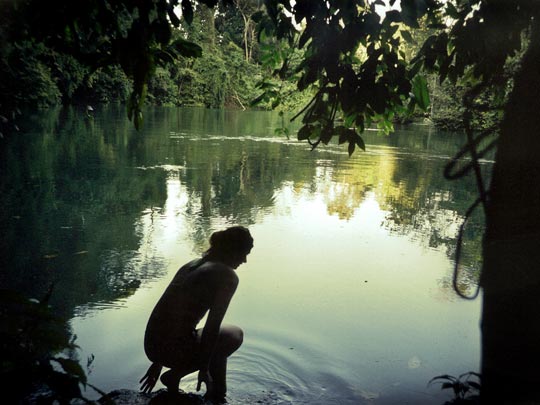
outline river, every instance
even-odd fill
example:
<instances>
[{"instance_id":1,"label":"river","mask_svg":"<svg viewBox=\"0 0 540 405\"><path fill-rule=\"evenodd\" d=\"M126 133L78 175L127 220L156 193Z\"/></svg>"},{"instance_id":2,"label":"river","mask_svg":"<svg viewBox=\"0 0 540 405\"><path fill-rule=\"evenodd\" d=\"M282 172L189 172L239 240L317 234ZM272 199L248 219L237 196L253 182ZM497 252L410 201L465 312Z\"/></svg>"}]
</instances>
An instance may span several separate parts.
<instances>
[{"instance_id":1,"label":"river","mask_svg":"<svg viewBox=\"0 0 540 405\"><path fill-rule=\"evenodd\" d=\"M389 136L368 130L364 135L367 148L349 157L345 147L331 144L311 151L308 144L294 140L295 127L274 112L165 108L146 110L144 128L138 133L125 116L125 108L109 106L87 113L70 108L27 114L21 132L6 141L2 153L1 173L3 285L39 297L54 281L53 308L66 317L81 349L78 355L85 366L90 355L89 382L105 391L121 388L136 389L149 363L143 352L143 333L150 311L179 266L204 252L211 232L236 224L248 226L256 241L247 263L237 270L241 282L224 321L240 326L246 332L243 347L229 359L229 403L315 404L441 404L453 394L427 382L436 375L479 371L480 351L479 321L480 299L465 301L454 293L451 283L458 228L469 205L477 198L473 178L450 182L442 177L443 167L465 140L461 134L440 132L428 125L404 126ZM473 218L464 234L460 286L471 295L481 263L481 218ZM182 380L181 389L195 391L196 374ZM291 140L274 132L284 123L291 127ZM481 169L488 171L492 162L484 161ZM99 397L88 387L87 397Z\"/></svg>"}]
</instances>

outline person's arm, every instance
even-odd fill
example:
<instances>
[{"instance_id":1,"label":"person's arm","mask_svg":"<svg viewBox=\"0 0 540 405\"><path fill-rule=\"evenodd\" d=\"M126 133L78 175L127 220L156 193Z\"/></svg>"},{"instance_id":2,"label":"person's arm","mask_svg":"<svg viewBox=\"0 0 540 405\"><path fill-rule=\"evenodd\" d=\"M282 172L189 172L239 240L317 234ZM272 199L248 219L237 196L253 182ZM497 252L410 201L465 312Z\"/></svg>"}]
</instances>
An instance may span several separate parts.
<instances>
[{"instance_id":1,"label":"person's arm","mask_svg":"<svg viewBox=\"0 0 540 405\"><path fill-rule=\"evenodd\" d=\"M223 270L219 280L217 280L217 291L213 302L210 308L207 320L203 329L201 340L201 348L199 360L199 372L197 390L199 390L202 382L206 384L208 390L208 383L212 382L208 371L212 356L218 337L221 324L233 295L235 293L238 283L238 278L232 270Z\"/></svg>"}]
</instances>

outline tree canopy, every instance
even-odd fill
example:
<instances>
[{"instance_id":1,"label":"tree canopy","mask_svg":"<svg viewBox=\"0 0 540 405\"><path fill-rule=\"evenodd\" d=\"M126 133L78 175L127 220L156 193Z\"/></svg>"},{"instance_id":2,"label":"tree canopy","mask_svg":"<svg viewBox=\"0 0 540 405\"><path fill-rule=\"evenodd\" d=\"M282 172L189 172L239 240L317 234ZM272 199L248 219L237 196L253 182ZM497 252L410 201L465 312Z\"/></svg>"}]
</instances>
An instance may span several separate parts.
<instances>
[{"instance_id":1,"label":"tree canopy","mask_svg":"<svg viewBox=\"0 0 540 405\"><path fill-rule=\"evenodd\" d=\"M167 77L162 68L181 58L201 58L205 40L190 27L209 17L228 37L215 47L226 48L229 39L243 48L244 59L249 62L253 56L256 35L261 44L259 61L277 76L295 82L298 90L310 90L312 97L299 114L304 124L298 134L299 139L309 141L313 146L328 142L334 137L349 145L349 153L364 145L360 135L366 126L374 124L386 132L391 131L395 117L410 114L416 106L426 109L430 103L426 75L435 71L440 82L459 82L470 90L464 100L471 112L477 96L485 97L486 89L490 88L489 105L502 105L509 88L508 59L522 50L532 16L537 12L536 1L469 1L411 0L301 1L275 0L258 1L214 0L132 0L89 2L79 5L63 0L43 3L30 0L16 0L2 3L2 41L8 44L19 44L21 58L2 58L2 71L16 70L24 79L24 69L46 69L42 65L12 61L36 59L21 43L25 42L48 47L56 52L47 58L64 73L54 79L63 94L71 94L83 78L81 69L61 68L80 64L91 71L118 66L133 84L119 83L111 86L131 93L126 102L128 116L138 128L143 121L142 108L149 89L167 85ZM259 83L261 94L257 101L265 100L275 108L281 101L279 89L283 85L268 78ZM178 94L194 91L191 64L168 73L179 85ZM6 97L2 102L3 115L7 117L17 108L17 101ZM42 74L43 81L27 85L47 87L47 75ZM417 36L418 27L432 33L426 37ZM2 92L10 95L9 83L3 83ZM420 49L411 61L410 47ZM50 93L49 97L58 99L61 95ZM200 66L213 62L207 58ZM246 100L237 99L243 106ZM219 66L208 67L219 71Z\"/></svg>"},{"instance_id":2,"label":"tree canopy","mask_svg":"<svg viewBox=\"0 0 540 405\"><path fill-rule=\"evenodd\" d=\"M459 82L472 89L465 98L469 106L473 106L475 96L485 95L485 89L491 89L490 105L501 105L508 90L507 59L520 51L533 15L536 11L536 1L465 1L415 0L298 1L276 0L259 1L213 0L131 0L92 2L77 5L61 0L46 3L29 0L16 0L2 3L2 41L7 44L18 44L20 56L3 49L2 72L15 70L24 79L24 70L33 69L32 75L44 79L26 84L33 87L42 86L47 97L59 100L60 94L46 93L49 77L36 71L47 69L43 65L30 63L39 51L21 43L50 47L55 53L47 56L50 64L63 73L53 79L64 96L71 95L84 76L81 69L68 67L80 65L91 71L118 66L131 82L131 86L121 80L109 87L130 92L127 102L127 115L138 128L142 123L142 108L149 89L171 86L162 68L179 59L201 57L205 39L190 26L200 24L201 18L209 28L208 15L228 38L212 46L224 48L224 54L231 54L226 48L229 39L243 48L244 59L249 62L253 56L256 35L261 43L260 62L277 76L295 82L298 90L309 90L313 96L300 112L304 125L298 134L298 139L306 139L314 146L337 137L341 143L348 143L350 154L357 147L364 147L360 135L366 126L375 124L388 133L396 116L409 115L416 105L426 110L430 102L426 77L429 72L436 72L440 81ZM190 63L169 73L180 86L175 91L180 94L196 90ZM275 107L281 102L279 89L283 85L268 78L259 84L262 93L257 101L265 100ZM17 99L6 97L2 99L2 115L8 117L17 107ZM432 33L423 39L415 33L419 27ZM2 93L10 95L10 83L3 83ZM421 49L411 61L410 46ZM209 49L208 58L200 66L212 63ZM100 80L119 76L107 74ZM208 67L219 72L219 66ZM237 99L244 106L245 100Z\"/></svg>"},{"instance_id":3,"label":"tree canopy","mask_svg":"<svg viewBox=\"0 0 540 405\"><path fill-rule=\"evenodd\" d=\"M474 99L489 87L495 96L492 102L501 106L509 90L508 59L522 50L532 16L538 12L535 2L475 1L404 0L400 1L297 1L293 3L286 0L267 2L268 20L261 29L304 51L302 62L294 68L299 90L313 85L316 89L315 96L305 108L302 119L304 124L298 135L299 139L307 139L315 146L320 142L327 143L336 135L340 142L348 142L350 152L356 145L363 146L359 136L366 126L375 122L383 129L390 130L395 114L412 111L415 105L425 109L430 104L425 74L435 71L440 82L447 80L455 84L459 78L471 88L464 99L471 115L474 108ZM405 52L407 44L415 41L413 34L422 25L432 29L432 34L423 40L419 51L411 61ZM288 69L288 61L285 56L279 74ZM343 119L343 125L334 125L336 116Z\"/></svg>"}]
</instances>

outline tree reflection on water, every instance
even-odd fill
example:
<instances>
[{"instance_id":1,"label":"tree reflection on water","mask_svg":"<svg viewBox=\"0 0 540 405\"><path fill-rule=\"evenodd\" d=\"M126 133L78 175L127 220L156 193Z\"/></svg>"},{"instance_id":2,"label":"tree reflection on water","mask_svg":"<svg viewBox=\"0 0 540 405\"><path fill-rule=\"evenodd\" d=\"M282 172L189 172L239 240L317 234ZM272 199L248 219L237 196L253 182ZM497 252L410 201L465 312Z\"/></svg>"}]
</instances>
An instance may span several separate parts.
<instances>
[{"instance_id":1,"label":"tree reflection on water","mask_svg":"<svg viewBox=\"0 0 540 405\"><path fill-rule=\"evenodd\" d=\"M401 130L388 137L366 132L367 152L348 157L346 151L334 145L311 152L302 144L272 135L281 122L277 114L261 112L232 112L197 109L153 109L146 114L147 123L142 133L135 132L124 118L123 108L108 107L97 111L92 119L72 109L54 110L32 116L23 132L2 149L0 187L2 198L0 225L4 232L0 247L3 268L2 285L33 295L40 295L52 282L58 285L51 302L66 315L92 302L111 302L130 295L139 287L139 280L156 278L163 270L167 259L144 249L146 235L140 228L142 214L161 215L167 199L167 181L178 179L187 198L183 214L189 221L189 236L196 251L202 251L216 221L249 225L257 223L262 213L273 207L276 193L288 184L296 191L323 195L329 213L348 221L369 194L373 196L386 215L382 225L392 232L420 240L427 248L444 246L449 257L454 254L457 229L466 209L475 198L474 184L452 183L444 180L440 168L461 142L460 135L435 132L427 126ZM481 218L473 219L464 234L463 276L460 280L465 290L476 282L480 265Z\"/></svg>"}]
</instances>

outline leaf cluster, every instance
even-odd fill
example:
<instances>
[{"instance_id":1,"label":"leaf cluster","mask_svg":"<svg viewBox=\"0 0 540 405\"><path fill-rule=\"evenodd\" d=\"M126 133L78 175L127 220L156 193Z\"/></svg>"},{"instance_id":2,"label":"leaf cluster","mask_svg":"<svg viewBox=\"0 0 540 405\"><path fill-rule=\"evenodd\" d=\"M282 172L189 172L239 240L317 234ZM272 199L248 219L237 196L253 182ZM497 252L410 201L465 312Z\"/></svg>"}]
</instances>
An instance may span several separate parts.
<instances>
[{"instance_id":1,"label":"leaf cluster","mask_svg":"<svg viewBox=\"0 0 540 405\"><path fill-rule=\"evenodd\" d=\"M473 127L475 120L485 121L484 112L497 109L501 111L511 87L513 75L517 72L514 66L521 57L526 47L531 23L536 18L540 18L540 9L536 1L521 0L509 2L503 1L467 0L441 2L440 19L443 23L436 32L425 40L417 56L413 60L414 69L434 72L438 77L440 83L447 81L454 85L459 84L467 89L462 96L464 111L462 119L465 127ZM492 116L488 121L497 122Z\"/></svg>"},{"instance_id":2,"label":"leaf cluster","mask_svg":"<svg viewBox=\"0 0 540 405\"><path fill-rule=\"evenodd\" d=\"M3 2L0 11L9 26L5 31L2 39L12 43L39 38L45 45L62 53L74 56L78 61L94 70L104 66L119 65L133 83L132 91L127 103L128 118L134 122L136 128L140 128L143 122L142 109L148 90L148 82L155 75L156 67L166 65L182 57L192 58L201 56L202 51L199 45L180 37L173 38L173 30L179 28L182 20L191 23L197 3L211 7L217 4L218 0L157 0L153 1L139 0L114 0L76 2L61 0L46 2L31 0L23 0L14 2ZM181 11L181 19L176 13L178 7ZM223 0L223 3L231 3L231 0Z\"/></svg>"},{"instance_id":3,"label":"leaf cluster","mask_svg":"<svg viewBox=\"0 0 540 405\"><path fill-rule=\"evenodd\" d=\"M303 50L303 62L293 68L286 57L274 57L273 64L282 59L281 68L273 70L282 76L296 77L298 90L313 89L315 96L301 113L304 126L301 138L306 139L314 146L327 142L334 137L342 137L342 130L334 131L334 122L336 118L344 122L345 126L361 134L365 127L374 123L385 132L391 131L395 115L411 114L415 107L426 110L430 103L427 81L421 72L437 74L440 83L448 80L455 85L458 81L469 90L464 94L465 120L472 121L470 111L483 102L475 102L475 98L489 99L492 106L501 106L505 101L511 79L508 62L522 54L531 20L540 17L540 9L535 1L519 0L514 2L475 0L402 0L396 8L397 1L343 1L339 0L321 1L300 0L293 3L283 0L267 0L268 18L260 21L260 30L293 47ZM407 56L407 46L415 43L414 32L427 27L433 33L423 40L417 55L410 61ZM349 146L356 141L351 136Z\"/></svg>"},{"instance_id":4,"label":"leaf cluster","mask_svg":"<svg viewBox=\"0 0 540 405\"><path fill-rule=\"evenodd\" d=\"M472 1L457 0L445 2L442 11L446 24L442 25L439 32L427 38L418 56L413 62L420 62L423 68L437 71L441 82L447 78L455 83L458 78L469 75L490 85L495 84L501 84L504 79L504 69L508 58L514 56L523 48L522 33L529 28L532 18L539 13L537 3L533 1L521 0L509 2L476 0Z\"/></svg>"},{"instance_id":5,"label":"leaf cluster","mask_svg":"<svg viewBox=\"0 0 540 405\"><path fill-rule=\"evenodd\" d=\"M304 124L298 134L298 139L308 141L315 148L319 143L328 144L335 136L339 143L347 143L351 155L357 146L364 149L364 144L360 136L367 126L376 123L380 129L387 133L393 129L392 122L396 113L411 113L416 106L426 109L430 103L426 80L418 75L418 71L410 69L402 48L406 40L413 41L407 28L419 26L417 21L440 6L434 1L401 1L401 10L394 9L382 16L376 7L385 6L383 1L314 1L300 0L292 4L286 0L267 1L268 18L260 23L260 31L281 41L289 46L303 51L302 61L294 67L287 56L293 53L281 52L270 61L272 66L281 61L280 69L274 67L274 72L296 78L298 90L313 90L313 98L298 115ZM334 124L339 119L339 125Z\"/></svg>"},{"instance_id":6,"label":"leaf cluster","mask_svg":"<svg viewBox=\"0 0 540 405\"><path fill-rule=\"evenodd\" d=\"M478 395L481 389L480 374L471 371L460 375L457 377L447 374L434 377L429 381L428 385L440 382L442 390L451 389L454 394L454 400L450 403L462 403L468 400L472 400L478 398Z\"/></svg>"},{"instance_id":7,"label":"leaf cluster","mask_svg":"<svg viewBox=\"0 0 540 405\"><path fill-rule=\"evenodd\" d=\"M3 382L9 387L14 387L13 391L4 394L17 403L33 393L36 389L40 391L39 396L41 400L45 400L51 403L56 400L64 404L75 398L84 399L81 392L81 387L87 384L86 374L80 364L72 355L78 347L74 342L75 338L68 331L65 321L55 316L47 304L52 288L43 300L29 299L17 292L9 290L0 290L0 343L2 359L0 373Z\"/></svg>"}]
</instances>

